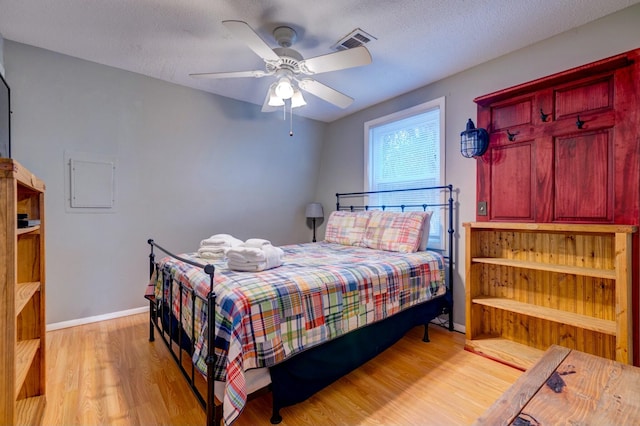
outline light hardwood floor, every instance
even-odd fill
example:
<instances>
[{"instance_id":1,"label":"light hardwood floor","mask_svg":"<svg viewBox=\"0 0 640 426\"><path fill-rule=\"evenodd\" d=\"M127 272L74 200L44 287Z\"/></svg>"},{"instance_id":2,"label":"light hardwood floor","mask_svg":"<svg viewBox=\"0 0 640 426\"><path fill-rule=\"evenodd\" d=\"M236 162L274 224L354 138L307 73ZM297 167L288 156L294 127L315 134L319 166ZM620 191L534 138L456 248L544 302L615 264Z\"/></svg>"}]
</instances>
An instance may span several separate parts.
<instances>
[{"instance_id":1,"label":"light hardwood floor","mask_svg":"<svg viewBox=\"0 0 640 426\"><path fill-rule=\"evenodd\" d=\"M521 375L520 371L463 350L464 335L431 326L431 343L421 343L423 327L418 327L412 330L398 343L363 366L329 386L304 402L281 410L283 426L302 425L469 425ZM140 314L112 320L49 332L47 336L47 402L43 425L201 425L205 423L205 414L188 387L162 341L148 342L148 314ZM235 425L270 425L271 398L268 394L249 402Z\"/></svg>"}]
</instances>

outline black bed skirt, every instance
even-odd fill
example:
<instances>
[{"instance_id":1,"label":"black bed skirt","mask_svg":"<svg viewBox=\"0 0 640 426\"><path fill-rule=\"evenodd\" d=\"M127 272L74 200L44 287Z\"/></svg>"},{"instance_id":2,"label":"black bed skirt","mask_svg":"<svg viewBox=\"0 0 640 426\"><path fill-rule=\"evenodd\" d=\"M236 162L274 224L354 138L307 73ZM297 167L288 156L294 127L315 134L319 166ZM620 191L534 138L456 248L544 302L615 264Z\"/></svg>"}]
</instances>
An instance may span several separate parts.
<instances>
[{"instance_id":1,"label":"black bed skirt","mask_svg":"<svg viewBox=\"0 0 640 426\"><path fill-rule=\"evenodd\" d=\"M449 309L448 294L403 311L383 320L352 331L345 335L307 350L270 368L271 382L270 389L273 396L273 418L279 418L279 409L302 402L325 387L362 365L390 347L399 340L411 329L417 326L425 325ZM165 331L173 330L171 338L174 342L180 342L180 347L191 354L192 344L186 333L180 333L179 321L169 311L168 305L163 306L161 319ZM420 340L415 344L422 344Z\"/></svg>"},{"instance_id":2,"label":"black bed skirt","mask_svg":"<svg viewBox=\"0 0 640 426\"><path fill-rule=\"evenodd\" d=\"M275 410L304 401L317 392L365 363L391 346L399 340L411 329L420 325L425 325L441 314L448 305L445 297L441 297L398 313L382 321L363 327L331 341L310 349L270 368L272 384L271 388Z\"/></svg>"}]
</instances>

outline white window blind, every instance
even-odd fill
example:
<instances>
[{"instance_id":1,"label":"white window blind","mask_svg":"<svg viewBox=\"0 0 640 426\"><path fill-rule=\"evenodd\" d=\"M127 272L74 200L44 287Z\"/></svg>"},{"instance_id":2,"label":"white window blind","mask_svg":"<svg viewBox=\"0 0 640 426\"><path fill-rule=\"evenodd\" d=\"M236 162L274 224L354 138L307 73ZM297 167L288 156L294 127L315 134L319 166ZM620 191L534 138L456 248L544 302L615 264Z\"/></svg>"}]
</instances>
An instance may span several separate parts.
<instances>
[{"instance_id":1,"label":"white window blind","mask_svg":"<svg viewBox=\"0 0 640 426\"><path fill-rule=\"evenodd\" d=\"M374 191L429 187L444 185L444 97L365 123L365 191ZM395 193L378 194L369 198L369 205L404 205L441 204L443 200L442 191L407 191ZM434 211L431 222L430 247L442 249L444 239L443 218L444 208L429 207L426 209ZM407 210L422 210L421 206L404 209Z\"/></svg>"}]
</instances>

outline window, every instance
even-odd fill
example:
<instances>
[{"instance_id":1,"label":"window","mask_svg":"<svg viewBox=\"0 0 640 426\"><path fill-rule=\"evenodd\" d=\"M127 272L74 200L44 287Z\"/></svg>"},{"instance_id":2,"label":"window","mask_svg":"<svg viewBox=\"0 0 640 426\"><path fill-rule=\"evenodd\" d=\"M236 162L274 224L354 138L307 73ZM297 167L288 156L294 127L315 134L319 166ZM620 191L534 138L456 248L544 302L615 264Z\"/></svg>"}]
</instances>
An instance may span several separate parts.
<instances>
[{"instance_id":1,"label":"window","mask_svg":"<svg viewBox=\"0 0 640 426\"><path fill-rule=\"evenodd\" d=\"M444 115L445 99L443 97L365 123L365 191L376 191L428 187L444 185L444 166L445 162L444 135ZM394 194L378 194L369 198L369 205L377 205L440 204L444 202L443 195L429 190L430 198L426 199L426 193L422 191L408 191ZM436 207L427 210L434 210L431 222L429 247L444 249L444 209ZM423 209L417 206L411 210Z\"/></svg>"}]
</instances>

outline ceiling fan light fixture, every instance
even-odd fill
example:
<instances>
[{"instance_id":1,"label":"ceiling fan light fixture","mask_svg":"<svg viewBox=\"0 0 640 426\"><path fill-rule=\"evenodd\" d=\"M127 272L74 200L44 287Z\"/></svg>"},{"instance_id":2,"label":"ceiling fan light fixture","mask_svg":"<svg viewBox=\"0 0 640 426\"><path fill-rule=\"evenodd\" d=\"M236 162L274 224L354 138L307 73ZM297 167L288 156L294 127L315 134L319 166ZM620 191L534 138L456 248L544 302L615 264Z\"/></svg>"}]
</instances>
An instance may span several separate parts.
<instances>
[{"instance_id":1,"label":"ceiling fan light fixture","mask_svg":"<svg viewBox=\"0 0 640 426\"><path fill-rule=\"evenodd\" d=\"M303 97L303 96L300 90L296 89L295 89L291 99L291 108L295 108L303 106L307 104Z\"/></svg>"},{"instance_id":2,"label":"ceiling fan light fixture","mask_svg":"<svg viewBox=\"0 0 640 426\"><path fill-rule=\"evenodd\" d=\"M283 100L276 95L274 94L275 95L270 95L270 98L268 104L270 106L282 106L285 104Z\"/></svg>"},{"instance_id":3,"label":"ceiling fan light fixture","mask_svg":"<svg viewBox=\"0 0 640 426\"><path fill-rule=\"evenodd\" d=\"M277 107L282 106L285 104L283 99L276 95L275 90L275 83L270 86L269 91L269 96L268 105L271 106Z\"/></svg>"},{"instance_id":4,"label":"ceiling fan light fixture","mask_svg":"<svg viewBox=\"0 0 640 426\"><path fill-rule=\"evenodd\" d=\"M286 100L290 100L289 109L306 105L305 99L298 93L293 100L295 92L302 90L340 108L346 108L353 103L354 99L324 84L310 78L299 79L298 75L312 75L368 65L372 61L370 52L362 45L352 46L344 46L346 50L330 53L309 58L305 58L296 50L291 47L297 40L296 30L289 26L278 26L272 34L280 47L272 48L248 23L237 20L227 20L222 22L232 35L242 41L265 62L265 70L221 72L189 74L195 78L209 78L213 79L247 77L257 78L274 76L274 81L265 95L262 107L262 112L271 112L280 106L286 112ZM353 36L359 45L375 38L359 30L358 34Z\"/></svg>"},{"instance_id":5,"label":"ceiling fan light fixture","mask_svg":"<svg viewBox=\"0 0 640 426\"><path fill-rule=\"evenodd\" d=\"M277 85L275 89L275 94L279 97L284 100L289 99L293 96L294 90L292 85L290 79L286 77L279 78L279 80Z\"/></svg>"}]
</instances>

